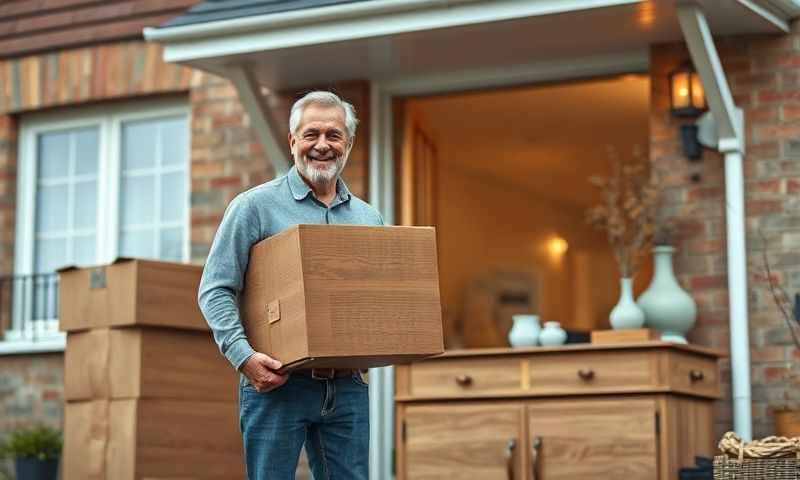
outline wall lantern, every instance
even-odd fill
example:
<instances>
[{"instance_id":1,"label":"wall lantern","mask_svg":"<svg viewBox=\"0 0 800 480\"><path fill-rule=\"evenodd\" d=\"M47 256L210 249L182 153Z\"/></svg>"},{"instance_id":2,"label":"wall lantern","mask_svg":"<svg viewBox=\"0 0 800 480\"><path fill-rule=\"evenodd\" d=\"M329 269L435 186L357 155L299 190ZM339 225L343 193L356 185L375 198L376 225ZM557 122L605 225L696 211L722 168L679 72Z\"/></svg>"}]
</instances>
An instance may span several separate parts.
<instances>
[{"instance_id":1,"label":"wall lantern","mask_svg":"<svg viewBox=\"0 0 800 480\"><path fill-rule=\"evenodd\" d=\"M669 73L670 99L671 112L674 117L681 118L696 117L707 109L706 100L700 77L694 69L691 63L687 61ZM695 123L681 125L680 131L684 154L691 160L697 160L701 158L702 154L701 146L697 139L698 128Z\"/></svg>"}]
</instances>

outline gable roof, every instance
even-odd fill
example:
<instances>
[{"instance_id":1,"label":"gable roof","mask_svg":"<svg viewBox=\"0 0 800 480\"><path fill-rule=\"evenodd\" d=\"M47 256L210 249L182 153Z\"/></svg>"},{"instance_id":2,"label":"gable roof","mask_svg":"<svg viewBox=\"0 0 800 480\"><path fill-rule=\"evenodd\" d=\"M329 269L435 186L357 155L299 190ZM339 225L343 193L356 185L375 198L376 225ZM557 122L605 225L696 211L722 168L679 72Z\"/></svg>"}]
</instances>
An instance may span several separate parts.
<instances>
[{"instance_id":1,"label":"gable roof","mask_svg":"<svg viewBox=\"0 0 800 480\"><path fill-rule=\"evenodd\" d=\"M261 15L301 10L313 8L368 1L371 0L207 0L191 8L183 14L162 24L157 28L165 28L196 24Z\"/></svg>"}]
</instances>

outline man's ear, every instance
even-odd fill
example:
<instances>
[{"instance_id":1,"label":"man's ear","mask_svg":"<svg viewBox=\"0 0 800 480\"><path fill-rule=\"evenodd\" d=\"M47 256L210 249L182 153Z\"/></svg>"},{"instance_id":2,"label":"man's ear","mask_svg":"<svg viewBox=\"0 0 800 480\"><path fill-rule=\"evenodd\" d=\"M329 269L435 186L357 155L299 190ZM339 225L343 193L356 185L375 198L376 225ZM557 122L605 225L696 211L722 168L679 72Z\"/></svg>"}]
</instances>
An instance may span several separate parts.
<instances>
[{"instance_id":1,"label":"man's ear","mask_svg":"<svg viewBox=\"0 0 800 480\"><path fill-rule=\"evenodd\" d=\"M293 149L294 141L294 137L291 132L290 132L287 137L289 147L290 149L290 153Z\"/></svg>"}]
</instances>

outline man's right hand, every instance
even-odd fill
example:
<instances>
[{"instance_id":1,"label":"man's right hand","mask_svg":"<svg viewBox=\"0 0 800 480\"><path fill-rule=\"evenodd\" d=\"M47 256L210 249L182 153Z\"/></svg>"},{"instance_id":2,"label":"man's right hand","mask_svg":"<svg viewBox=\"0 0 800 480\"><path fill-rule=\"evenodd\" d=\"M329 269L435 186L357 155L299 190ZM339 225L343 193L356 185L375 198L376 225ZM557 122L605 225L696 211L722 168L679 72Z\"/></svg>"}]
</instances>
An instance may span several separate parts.
<instances>
[{"instance_id":1,"label":"man's right hand","mask_svg":"<svg viewBox=\"0 0 800 480\"><path fill-rule=\"evenodd\" d=\"M281 362L262 353L256 352L248 358L242 367L242 371L256 390L259 392L268 392L281 386L287 381L289 374L280 374L276 371L282 367Z\"/></svg>"}]
</instances>

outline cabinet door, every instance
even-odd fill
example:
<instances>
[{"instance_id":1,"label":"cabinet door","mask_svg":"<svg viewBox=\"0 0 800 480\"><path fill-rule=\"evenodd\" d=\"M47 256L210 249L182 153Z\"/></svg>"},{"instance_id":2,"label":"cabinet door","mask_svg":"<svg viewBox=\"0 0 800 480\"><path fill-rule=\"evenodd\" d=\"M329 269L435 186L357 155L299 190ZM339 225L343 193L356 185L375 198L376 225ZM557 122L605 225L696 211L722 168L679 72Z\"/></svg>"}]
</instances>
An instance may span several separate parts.
<instances>
[{"instance_id":1,"label":"cabinet door","mask_svg":"<svg viewBox=\"0 0 800 480\"><path fill-rule=\"evenodd\" d=\"M405 437L402 447L403 451L401 472L405 472L405 480L524 480L521 438L523 406L512 404L441 404L436 405L411 405L406 407L403 414Z\"/></svg>"},{"instance_id":2,"label":"cabinet door","mask_svg":"<svg viewBox=\"0 0 800 480\"><path fill-rule=\"evenodd\" d=\"M595 398L581 399L536 401L528 404L530 459L533 480L570 480L582 478L600 478L634 480L657 480L657 430L656 403L654 399L632 398L599 399Z\"/></svg>"}]
</instances>

